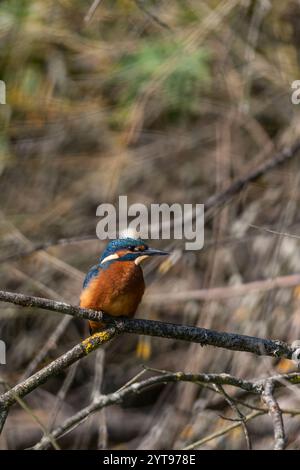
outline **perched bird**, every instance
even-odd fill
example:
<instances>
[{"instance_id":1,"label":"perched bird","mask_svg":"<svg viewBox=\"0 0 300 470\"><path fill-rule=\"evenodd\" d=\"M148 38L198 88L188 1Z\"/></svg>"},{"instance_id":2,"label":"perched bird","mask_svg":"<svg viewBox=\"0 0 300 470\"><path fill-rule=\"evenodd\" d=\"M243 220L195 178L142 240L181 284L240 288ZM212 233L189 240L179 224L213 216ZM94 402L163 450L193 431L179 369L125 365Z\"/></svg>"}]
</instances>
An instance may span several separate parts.
<instances>
[{"instance_id":1,"label":"perched bird","mask_svg":"<svg viewBox=\"0 0 300 470\"><path fill-rule=\"evenodd\" d=\"M110 241L106 247L99 260L98 264L92 267L87 274L83 284L83 289L80 298L80 307L103 311L113 316L122 316L133 317L142 298L145 288L143 273L140 264L146 258L157 255L167 255L168 253L164 251L149 248L147 244L139 238L126 237ZM104 324L90 320L89 325L91 334L103 328Z\"/></svg>"}]
</instances>

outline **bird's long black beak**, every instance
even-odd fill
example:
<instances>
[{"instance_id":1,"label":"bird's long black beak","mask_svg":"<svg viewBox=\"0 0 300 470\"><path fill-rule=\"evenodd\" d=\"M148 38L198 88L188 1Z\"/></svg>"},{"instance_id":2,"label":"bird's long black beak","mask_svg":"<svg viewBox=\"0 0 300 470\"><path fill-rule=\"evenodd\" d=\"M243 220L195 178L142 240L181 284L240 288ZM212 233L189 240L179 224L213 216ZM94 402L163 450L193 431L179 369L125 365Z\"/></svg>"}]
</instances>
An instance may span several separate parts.
<instances>
[{"instance_id":1,"label":"bird's long black beak","mask_svg":"<svg viewBox=\"0 0 300 470\"><path fill-rule=\"evenodd\" d=\"M144 254L148 256L163 255L169 255L169 253L165 251L161 250L154 249L148 248L148 249L144 251Z\"/></svg>"}]
</instances>

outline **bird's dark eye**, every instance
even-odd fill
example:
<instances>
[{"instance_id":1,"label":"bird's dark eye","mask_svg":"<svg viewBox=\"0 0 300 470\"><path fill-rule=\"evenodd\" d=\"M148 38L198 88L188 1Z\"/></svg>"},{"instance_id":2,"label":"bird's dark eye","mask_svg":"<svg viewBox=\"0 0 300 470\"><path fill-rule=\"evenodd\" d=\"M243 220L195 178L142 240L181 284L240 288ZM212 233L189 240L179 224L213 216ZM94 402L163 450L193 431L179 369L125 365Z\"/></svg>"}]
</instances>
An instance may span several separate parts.
<instances>
[{"instance_id":1,"label":"bird's dark eye","mask_svg":"<svg viewBox=\"0 0 300 470\"><path fill-rule=\"evenodd\" d=\"M147 250L148 247L147 247L143 245L144 246L139 246L135 248L135 251L142 251L142 252L146 250Z\"/></svg>"},{"instance_id":2,"label":"bird's dark eye","mask_svg":"<svg viewBox=\"0 0 300 470\"><path fill-rule=\"evenodd\" d=\"M146 246L129 246L128 249L129 251L136 252L144 251L148 249L148 247Z\"/></svg>"}]
</instances>

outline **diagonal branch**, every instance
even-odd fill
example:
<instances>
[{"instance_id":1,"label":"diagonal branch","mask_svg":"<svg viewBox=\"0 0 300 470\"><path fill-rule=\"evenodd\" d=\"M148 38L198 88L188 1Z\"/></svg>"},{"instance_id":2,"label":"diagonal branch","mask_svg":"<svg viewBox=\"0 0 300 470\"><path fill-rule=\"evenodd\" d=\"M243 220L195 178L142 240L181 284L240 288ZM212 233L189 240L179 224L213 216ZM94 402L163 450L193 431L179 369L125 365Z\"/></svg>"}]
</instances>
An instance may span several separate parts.
<instances>
[{"instance_id":1,"label":"diagonal branch","mask_svg":"<svg viewBox=\"0 0 300 470\"><path fill-rule=\"evenodd\" d=\"M300 140L294 142L291 146L283 148L269 158L268 160L246 174L233 181L227 188L208 197L204 204L204 208L205 212L215 208L217 208L224 204L234 196L240 193L248 185L275 168L280 166L297 156L300 150ZM84 235L84 236L65 238L57 240L48 241L36 245L31 248L4 256L5 257L0 258L0 263L13 260L22 257L30 255L35 252L41 250L45 250L51 246L60 245L64 245L72 243L79 243L83 241L95 240L95 237L91 235Z\"/></svg>"},{"instance_id":2,"label":"diagonal branch","mask_svg":"<svg viewBox=\"0 0 300 470\"><path fill-rule=\"evenodd\" d=\"M186 341L191 342L225 348L230 350L250 352L256 355L264 355L274 357L283 357L291 359L295 350L288 344L278 340L272 340L237 334L233 333L221 332L209 329L150 320L134 319L130 319L122 317L112 317L100 311L84 309L64 303L38 297L28 296L22 294L0 291L0 300L22 306L27 307L36 307L70 315L80 318L95 321L104 322L110 327L114 328L116 333L124 333L139 334Z\"/></svg>"},{"instance_id":3,"label":"diagonal branch","mask_svg":"<svg viewBox=\"0 0 300 470\"><path fill-rule=\"evenodd\" d=\"M240 388L248 392L259 393L255 384L248 381L237 378L228 374L194 374L178 372L176 373L168 373L157 376L151 377L140 382L134 383L113 393L99 397L87 406L66 420L52 432L51 436L44 436L40 442L33 449L44 449L48 447L51 442L50 437L55 439L65 434L76 427L92 414L100 410L105 407L121 403L128 397L141 392L148 388L161 384L170 383L175 383L181 381L190 382L196 384L206 384L229 385Z\"/></svg>"},{"instance_id":4,"label":"diagonal branch","mask_svg":"<svg viewBox=\"0 0 300 470\"><path fill-rule=\"evenodd\" d=\"M300 285L300 274L291 274L289 275L279 276L262 280L258 280L250 282L220 287L215 287L204 289L191 290L176 292L163 292L155 294L146 294L144 301L151 305L156 304L163 305L168 304L171 302L185 302L191 300L202 300L206 301L232 298L236 296L243 296L248 294L251 292L265 292L276 289L294 287Z\"/></svg>"},{"instance_id":5,"label":"diagonal branch","mask_svg":"<svg viewBox=\"0 0 300 470\"><path fill-rule=\"evenodd\" d=\"M143 0L135 0L135 2L138 8L146 15L155 23L159 25L160 27L164 28L169 31L172 32L172 28L166 23L163 21L156 15L147 9L145 5Z\"/></svg>"},{"instance_id":6,"label":"diagonal branch","mask_svg":"<svg viewBox=\"0 0 300 470\"><path fill-rule=\"evenodd\" d=\"M9 407L16 402L16 397L23 397L28 394L55 375L92 352L101 345L109 341L118 334L125 333L140 334L181 340L233 350L250 352L257 355L292 358L295 349L283 342L230 333L221 332L197 327L173 324L149 320L131 319L120 317L112 317L100 312L76 307L68 304L47 299L8 292L0 291L0 300L26 307L36 307L71 315L79 318L105 322L106 328L83 341L39 371L0 396L0 432L3 428ZM294 378L294 383L298 383L299 373Z\"/></svg>"},{"instance_id":7,"label":"diagonal branch","mask_svg":"<svg viewBox=\"0 0 300 470\"><path fill-rule=\"evenodd\" d=\"M197 449L204 444L205 444L210 441L223 436L229 432L241 426L242 422L240 420L232 424L205 437L204 438L192 443L192 444L186 446L183 450L188 450ZM245 417L244 422L245 423L259 416L264 414L264 411L253 411Z\"/></svg>"},{"instance_id":8,"label":"diagonal branch","mask_svg":"<svg viewBox=\"0 0 300 470\"><path fill-rule=\"evenodd\" d=\"M205 211L218 207L223 204L227 201L232 197L242 191L242 189L252 182L256 180L268 172L290 160L297 155L300 150L300 141L296 141L292 146L284 148L280 150L268 160L257 167L245 175L237 179L232 183L224 190L209 197L205 203Z\"/></svg>"},{"instance_id":9,"label":"diagonal branch","mask_svg":"<svg viewBox=\"0 0 300 470\"><path fill-rule=\"evenodd\" d=\"M237 421L240 421L243 428L248 450L252 450L252 445L247 426L245 422L245 417L241 411L240 410L236 403L227 393L222 386L223 385L218 385L214 384L214 387L215 385L217 391L224 395L225 400L232 409L237 415L238 417Z\"/></svg>"},{"instance_id":10,"label":"diagonal branch","mask_svg":"<svg viewBox=\"0 0 300 470\"><path fill-rule=\"evenodd\" d=\"M300 383L300 375L296 373L285 374L281 376L270 377L270 379L255 380L251 381L238 378L229 374L221 373L222 374L204 373L197 374L178 372L164 372L159 375L151 377L139 382L130 383L117 391L104 396L99 396L87 406L68 418L52 432L50 436L45 436L34 446L34 450L45 449L51 444L51 439L56 439L68 433L82 423L92 414L104 408L115 404L119 404L129 397L143 391L156 385L169 383L186 382L194 383L196 385L204 385L213 384L218 387L227 386L232 386L240 389L246 392L261 396L263 392L267 380L271 380L274 388L285 386L288 383L295 384ZM264 409L256 409L233 425L211 436L207 440L215 438L241 425L246 425L246 422L255 417L268 412L268 408ZM206 438L185 448L187 449L193 448L206 442Z\"/></svg>"},{"instance_id":11,"label":"diagonal branch","mask_svg":"<svg viewBox=\"0 0 300 470\"><path fill-rule=\"evenodd\" d=\"M0 257L0 263L4 263L8 261L12 261L16 259L24 257L29 256L39 251L43 251L55 246L63 246L67 245L80 243L86 241L95 241L95 235L82 235L82 236L63 238L54 240L50 240L43 242L35 244L31 243L31 246L19 251L13 251L12 253L4 255L3 257Z\"/></svg>"},{"instance_id":12,"label":"diagonal branch","mask_svg":"<svg viewBox=\"0 0 300 470\"><path fill-rule=\"evenodd\" d=\"M275 383L270 379L266 381L262 394L263 400L267 407L269 411L269 413L272 418L274 430L274 439L275 441L274 446L274 450L284 450L286 444L286 440L283 421L282 412L279 406L277 401L274 396L273 392L275 387Z\"/></svg>"},{"instance_id":13,"label":"diagonal branch","mask_svg":"<svg viewBox=\"0 0 300 470\"><path fill-rule=\"evenodd\" d=\"M92 352L101 345L112 339L117 334L117 330L112 327L101 332L97 333L78 344L58 358L22 382L18 384L0 396L0 434L2 430L7 416L8 408L17 401L17 397L24 397L44 383L51 377L55 375Z\"/></svg>"}]
</instances>

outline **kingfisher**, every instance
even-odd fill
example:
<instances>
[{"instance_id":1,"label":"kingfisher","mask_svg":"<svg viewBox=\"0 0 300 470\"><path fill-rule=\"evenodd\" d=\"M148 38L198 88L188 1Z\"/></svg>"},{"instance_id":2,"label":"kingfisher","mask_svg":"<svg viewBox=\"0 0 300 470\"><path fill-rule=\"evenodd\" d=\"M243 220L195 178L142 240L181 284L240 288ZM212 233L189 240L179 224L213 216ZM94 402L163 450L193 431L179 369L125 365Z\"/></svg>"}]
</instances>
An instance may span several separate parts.
<instances>
[{"instance_id":1,"label":"kingfisher","mask_svg":"<svg viewBox=\"0 0 300 470\"><path fill-rule=\"evenodd\" d=\"M141 263L148 258L153 256L168 255L168 252L150 248L141 238L125 237L110 241L103 252L99 259L98 264L90 268L86 276L83 285L83 289L80 298L80 307L96 310L100 310L112 316L125 316L130 318L134 316L145 290L145 285ZM102 329L105 325L101 322L89 321L90 335Z\"/></svg>"}]
</instances>

